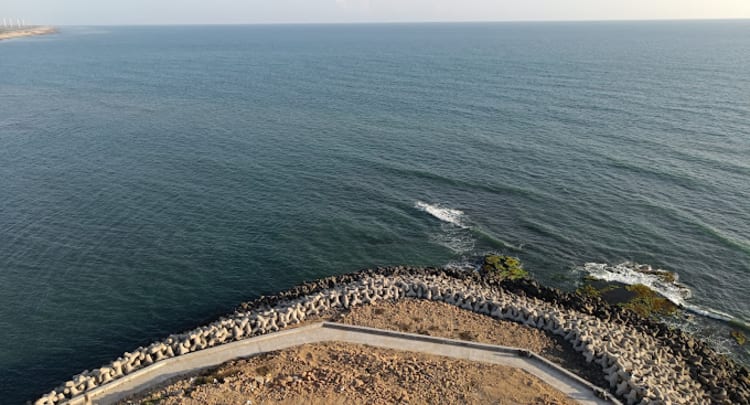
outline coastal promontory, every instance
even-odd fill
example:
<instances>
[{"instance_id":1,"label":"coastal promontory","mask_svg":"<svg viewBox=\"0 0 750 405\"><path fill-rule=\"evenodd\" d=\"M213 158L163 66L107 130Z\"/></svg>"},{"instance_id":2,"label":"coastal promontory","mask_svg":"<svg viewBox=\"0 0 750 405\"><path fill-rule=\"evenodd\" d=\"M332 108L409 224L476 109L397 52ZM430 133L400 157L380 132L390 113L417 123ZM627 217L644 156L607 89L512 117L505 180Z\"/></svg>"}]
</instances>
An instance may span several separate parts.
<instances>
[{"instance_id":1,"label":"coastal promontory","mask_svg":"<svg viewBox=\"0 0 750 405\"><path fill-rule=\"evenodd\" d=\"M279 390L290 393L294 381L315 377L315 382L294 388L304 395L322 387L331 392L316 400L324 401L353 387L349 399L358 398L365 380L347 377L383 366L379 384L403 375L386 372L387 364L351 365L349 374L323 375L322 371L343 370L344 364L331 361L323 369L312 360L335 353L343 360L367 355L359 346L312 346L274 354L275 358L302 358L312 362L308 368L294 369L279 363L275 373L261 360L236 367L226 365L217 372L191 377L164 391L156 387L167 378L186 375L171 370L191 368L195 371L247 356L237 355L246 342L266 354L280 349L267 349L278 336L293 340L289 348L312 342L312 335L327 335L327 340L352 342L351 336L362 333L416 341L412 348L420 349L431 344L460 346L467 350L483 349L529 359L560 379L543 379L559 389L561 380L573 381L580 393L595 396L584 403L612 402L617 403L734 404L750 402L750 382L747 369L718 353L694 337L623 307L611 306L599 298L544 287L511 265L516 262L499 262L476 271L435 268L392 267L369 270L309 282L287 291L242 304L233 314L184 333L171 335L146 347L140 347L99 368L80 373L34 402L39 405L65 403L112 403L145 390L147 395L136 402L147 403L156 396L164 400L178 391L178 400L190 392L205 393L205 383L245 386L257 393L246 404L275 398L282 402L295 398L279 397ZM466 363L449 364L440 359L382 351L379 358L392 358L399 370L411 360L415 372L404 374L404 378L471 381L476 370ZM468 373L431 375L426 364L453 369L461 368ZM513 349L473 342L512 345ZM233 375L245 373L249 379L236 380ZM530 379L528 383L543 386L542 382ZM553 390L547 392L551 398L558 394ZM416 390L406 394L414 398ZM497 368L493 373L507 372Z\"/></svg>"},{"instance_id":2,"label":"coastal promontory","mask_svg":"<svg viewBox=\"0 0 750 405\"><path fill-rule=\"evenodd\" d=\"M24 37L43 35L52 34L57 32L56 28L49 26L28 26L30 27L8 28L4 28L0 27L0 40L5 40Z\"/></svg>"}]
</instances>

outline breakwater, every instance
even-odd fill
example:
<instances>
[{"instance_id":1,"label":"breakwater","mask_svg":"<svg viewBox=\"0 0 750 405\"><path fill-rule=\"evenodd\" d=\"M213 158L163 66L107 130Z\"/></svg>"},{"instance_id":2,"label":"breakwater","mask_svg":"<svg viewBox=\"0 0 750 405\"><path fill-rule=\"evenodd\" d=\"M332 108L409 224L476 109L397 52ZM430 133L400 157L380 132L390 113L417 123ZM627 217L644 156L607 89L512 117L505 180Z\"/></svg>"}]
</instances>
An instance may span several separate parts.
<instances>
[{"instance_id":1,"label":"breakwater","mask_svg":"<svg viewBox=\"0 0 750 405\"><path fill-rule=\"evenodd\" d=\"M588 298L545 287L532 280L500 281L485 278L477 273L446 269L395 267L371 270L309 282L273 296L263 297L243 304L231 315L184 333L171 335L146 347L141 347L100 368L79 374L36 401L34 405L51 405L60 403L162 360L231 342L280 330L316 316L378 301L414 298L441 301L498 319L514 321L561 336L590 363L598 366L607 382L605 389L628 404L645 403L705 404L750 404L750 379L747 369L716 353L706 345L683 333L619 308L613 307L596 298Z\"/></svg>"}]
</instances>

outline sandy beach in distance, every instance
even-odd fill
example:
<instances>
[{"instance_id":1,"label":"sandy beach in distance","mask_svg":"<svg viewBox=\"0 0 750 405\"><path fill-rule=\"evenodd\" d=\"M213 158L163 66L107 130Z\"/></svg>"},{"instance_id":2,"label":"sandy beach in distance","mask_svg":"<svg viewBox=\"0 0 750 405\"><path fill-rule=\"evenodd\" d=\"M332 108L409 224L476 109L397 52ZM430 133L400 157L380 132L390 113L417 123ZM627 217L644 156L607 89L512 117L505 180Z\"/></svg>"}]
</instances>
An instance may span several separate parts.
<instances>
[{"instance_id":1,"label":"sandy beach in distance","mask_svg":"<svg viewBox=\"0 0 750 405\"><path fill-rule=\"evenodd\" d=\"M4 29L0 28L0 41L10 39L31 36L43 35L55 33L56 31L55 27L43 26L38 26L36 27L31 27L15 29Z\"/></svg>"}]
</instances>

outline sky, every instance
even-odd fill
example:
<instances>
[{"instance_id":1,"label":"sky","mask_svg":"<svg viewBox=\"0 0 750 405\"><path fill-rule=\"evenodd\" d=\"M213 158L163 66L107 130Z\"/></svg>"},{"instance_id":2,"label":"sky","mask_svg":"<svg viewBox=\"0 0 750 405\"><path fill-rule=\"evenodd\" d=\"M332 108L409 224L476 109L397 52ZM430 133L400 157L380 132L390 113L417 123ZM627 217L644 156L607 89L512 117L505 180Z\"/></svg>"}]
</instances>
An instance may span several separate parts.
<instances>
[{"instance_id":1,"label":"sky","mask_svg":"<svg viewBox=\"0 0 750 405\"><path fill-rule=\"evenodd\" d=\"M306 23L405 22L436 21L511 21L697 19L750 18L750 0L0 0L0 17L24 18L28 23L62 25L202 24Z\"/></svg>"}]
</instances>

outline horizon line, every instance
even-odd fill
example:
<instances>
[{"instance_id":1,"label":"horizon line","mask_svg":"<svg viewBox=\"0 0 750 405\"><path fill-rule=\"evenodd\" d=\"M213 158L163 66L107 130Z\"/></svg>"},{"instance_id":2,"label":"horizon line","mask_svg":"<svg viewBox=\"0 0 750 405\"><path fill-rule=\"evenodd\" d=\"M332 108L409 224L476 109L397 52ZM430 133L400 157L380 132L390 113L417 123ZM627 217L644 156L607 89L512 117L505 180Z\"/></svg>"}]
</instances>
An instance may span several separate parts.
<instances>
[{"instance_id":1,"label":"horizon line","mask_svg":"<svg viewBox=\"0 0 750 405\"><path fill-rule=\"evenodd\" d=\"M732 21L736 22L745 21L750 22L750 17L720 17L718 18L656 18L634 19L552 19L548 20L542 19L494 20L425 20L403 21L326 21L296 22L292 21L266 22L204 23L198 22L176 23L126 23L104 24L33 24L59 27L90 26L94 27L139 26L260 26L283 25L389 25L412 24L459 24L526 23L594 23L617 22L711 22Z\"/></svg>"}]
</instances>

